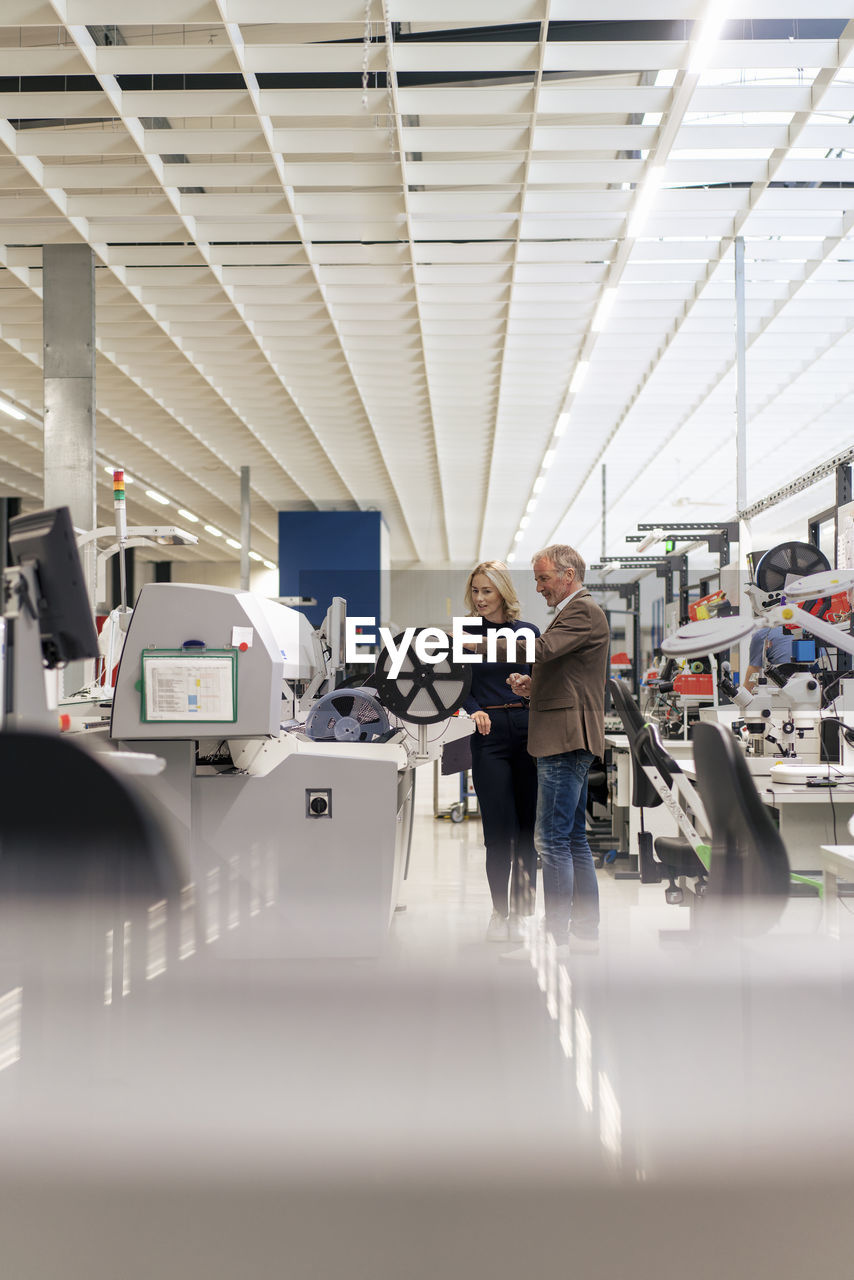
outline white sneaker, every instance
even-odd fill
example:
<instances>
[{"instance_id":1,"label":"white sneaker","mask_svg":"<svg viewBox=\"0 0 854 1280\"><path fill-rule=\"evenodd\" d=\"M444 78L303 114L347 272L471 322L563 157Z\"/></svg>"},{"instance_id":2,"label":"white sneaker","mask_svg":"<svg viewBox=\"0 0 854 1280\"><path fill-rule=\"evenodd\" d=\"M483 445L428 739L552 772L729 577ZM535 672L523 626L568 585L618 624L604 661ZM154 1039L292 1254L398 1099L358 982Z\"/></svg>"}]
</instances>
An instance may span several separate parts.
<instances>
[{"instance_id":1,"label":"white sneaker","mask_svg":"<svg viewBox=\"0 0 854 1280\"><path fill-rule=\"evenodd\" d=\"M499 942L506 943L508 940L508 919L497 911L493 910L486 933L486 942Z\"/></svg>"},{"instance_id":2,"label":"white sneaker","mask_svg":"<svg viewBox=\"0 0 854 1280\"><path fill-rule=\"evenodd\" d=\"M511 911L507 924L507 941L515 943L521 943L525 941L527 937L526 920L517 913Z\"/></svg>"}]
</instances>

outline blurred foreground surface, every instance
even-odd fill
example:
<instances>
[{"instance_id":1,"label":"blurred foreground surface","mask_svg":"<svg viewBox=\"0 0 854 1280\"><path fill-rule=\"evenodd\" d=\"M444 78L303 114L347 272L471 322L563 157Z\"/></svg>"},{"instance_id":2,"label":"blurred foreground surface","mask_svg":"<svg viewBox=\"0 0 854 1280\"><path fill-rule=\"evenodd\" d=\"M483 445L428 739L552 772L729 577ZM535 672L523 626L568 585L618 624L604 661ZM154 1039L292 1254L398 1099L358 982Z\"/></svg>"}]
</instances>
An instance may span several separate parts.
<instances>
[{"instance_id":1,"label":"blurred foreground surface","mask_svg":"<svg viewBox=\"0 0 854 1280\"><path fill-rule=\"evenodd\" d=\"M784 1280L850 1273L846 1212L854 1194L854 1109L850 1104L854 1038L854 950L819 937L670 946L642 953L607 940L600 955L572 958L567 967L498 964L494 953L410 958L395 949L382 961L259 961L190 941L178 921L153 908L130 927L109 909L56 906L3 912L0 948L0 1214L4 1276L12 1280L146 1280L153 1275L224 1280L238 1276L349 1277L358 1280L460 1276L514 1278L537 1270L595 1277L754 1277L757 1271Z\"/></svg>"}]
</instances>

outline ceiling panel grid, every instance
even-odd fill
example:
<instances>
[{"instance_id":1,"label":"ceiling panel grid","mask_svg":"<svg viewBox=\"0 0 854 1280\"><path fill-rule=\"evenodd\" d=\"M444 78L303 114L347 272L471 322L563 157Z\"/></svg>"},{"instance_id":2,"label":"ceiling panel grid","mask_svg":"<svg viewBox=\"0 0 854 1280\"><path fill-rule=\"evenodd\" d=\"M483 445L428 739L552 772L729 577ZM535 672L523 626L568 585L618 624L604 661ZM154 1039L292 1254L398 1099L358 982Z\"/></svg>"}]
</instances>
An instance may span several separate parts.
<instances>
[{"instance_id":1,"label":"ceiling panel grid","mask_svg":"<svg viewBox=\"0 0 854 1280\"><path fill-rule=\"evenodd\" d=\"M794 242L788 237L805 234L814 238L807 255L794 248L787 251L794 260L772 275L767 271L760 273L777 283L770 290L749 279L750 315L754 336L774 319L776 331L785 332L786 322L800 329L809 326L811 306L801 304L799 287L823 242L826 250L847 230L846 212L850 191L829 187L792 188L775 185L786 152L778 149L769 159L765 179L734 191L732 229L717 243L715 256L721 259L731 242L732 233L743 232L748 238L748 255L756 237L783 236L778 244ZM665 335L660 357L650 368L645 381L617 422L611 446L595 459L606 463L615 517L611 524L615 538L631 530L643 509L649 509L648 493L651 480L660 481L666 495L666 474L654 439L649 439L648 458L640 473L621 489L616 483L619 475L618 453L626 454L629 437L641 434L637 410L645 401L655 406L658 368L666 370L665 353L671 342L678 357L673 368L673 387L684 392L681 405L676 396L669 416L670 430L664 432L664 442L685 471L680 424L690 424L697 400L690 392L707 385L708 373L683 357L675 343L676 334L690 336L693 327L708 335L719 332L718 346L729 354L722 367L730 368L734 354L732 321L709 307L705 298L726 301L726 290L698 281L695 301L674 318L670 336ZM706 482L701 467L693 467L697 481L694 492L723 494L720 481L720 458L734 437L733 401L727 394L716 398L717 412L703 423L704 441L715 442L703 450L708 459ZM817 72L808 89L811 103L817 111L826 106L835 75L843 75L849 47L846 37L837 44L832 65ZM583 509L577 503L565 512L562 528L567 537L571 520L580 520L585 535L592 543L598 518L596 479L591 468L586 479ZM809 111L792 115L787 127L787 142L795 142L811 120ZM787 359L778 349L766 362L766 369L776 367L778 383L786 381ZM679 141L685 136L697 147L700 125L693 122L680 128ZM656 210L666 204L658 201L648 225L650 235L667 230ZM730 507L734 500L734 462L731 480L725 486ZM833 317L826 312L819 325L833 327ZM712 259L705 279L717 280ZM761 489L765 467L757 470L756 482ZM671 190L659 193L671 202L675 193ZM791 467L797 452L790 451L786 464ZM710 228L690 228L708 237ZM654 415L645 415L645 431ZM665 171L665 182L671 172L672 160ZM770 231L768 209L776 228ZM831 438L825 423L821 433ZM690 193L678 192L679 201Z\"/></svg>"},{"instance_id":2,"label":"ceiling panel grid","mask_svg":"<svg viewBox=\"0 0 854 1280\"><path fill-rule=\"evenodd\" d=\"M607 464L612 551L657 504L699 499L718 512L734 502L732 238L743 234L747 247L751 496L837 445L850 411L854 76L845 5L825 0L806 19L794 0L738 0L707 48L708 0L607 0L583 16L570 0L368 0L349 0L326 0L310 14L295 0L149 0L144 24L131 0L7 0L0 4L0 395L30 414L23 425L0 415L0 480L35 501L40 483L41 244L87 240L98 255L99 442L138 470L145 483L231 535L239 523L237 471L252 465L258 543L271 552L279 506L380 507L388 521L395 562L468 563L481 555L526 554L556 535L599 551L602 463Z\"/></svg>"}]
</instances>

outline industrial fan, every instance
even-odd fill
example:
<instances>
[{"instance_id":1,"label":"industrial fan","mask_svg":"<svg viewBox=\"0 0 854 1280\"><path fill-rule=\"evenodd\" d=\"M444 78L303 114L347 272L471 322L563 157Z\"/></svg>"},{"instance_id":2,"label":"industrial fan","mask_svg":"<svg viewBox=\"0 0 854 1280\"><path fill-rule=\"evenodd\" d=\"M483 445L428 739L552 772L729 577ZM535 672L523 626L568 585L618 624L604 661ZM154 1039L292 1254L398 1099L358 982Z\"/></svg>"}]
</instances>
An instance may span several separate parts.
<instances>
[{"instance_id":1,"label":"industrial fan","mask_svg":"<svg viewBox=\"0 0 854 1280\"><path fill-rule=\"evenodd\" d=\"M367 742L377 741L390 731L390 724L383 706L371 695L358 689L337 689L321 697L310 711L305 724L305 731L314 741Z\"/></svg>"},{"instance_id":2,"label":"industrial fan","mask_svg":"<svg viewBox=\"0 0 854 1280\"><path fill-rule=\"evenodd\" d=\"M789 580L825 571L831 568L828 559L818 548L809 543L791 541L779 544L763 554L757 564L755 575L757 585L764 592L782 592Z\"/></svg>"},{"instance_id":3,"label":"industrial fan","mask_svg":"<svg viewBox=\"0 0 854 1280\"><path fill-rule=\"evenodd\" d=\"M756 565L755 575L756 585L766 596L768 604L775 603L785 591L786 585L797 580L824 573L831 568L827 558L814 544L795 541L780 543L763 554ZM827 596L816 599L812 597L815 602L807 607L807 611L821 618L830 607L831 597Z\"/></svg>"}]
</instances>

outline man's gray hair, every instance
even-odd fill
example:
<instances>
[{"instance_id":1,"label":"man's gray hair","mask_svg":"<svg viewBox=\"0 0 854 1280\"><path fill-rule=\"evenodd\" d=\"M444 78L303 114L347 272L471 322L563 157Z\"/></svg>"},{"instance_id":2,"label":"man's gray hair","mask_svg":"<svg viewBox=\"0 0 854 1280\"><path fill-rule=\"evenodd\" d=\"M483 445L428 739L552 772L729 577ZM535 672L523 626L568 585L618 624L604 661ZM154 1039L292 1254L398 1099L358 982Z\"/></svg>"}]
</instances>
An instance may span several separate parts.
<instances>
[{"instance_id":1,"label":"man's gray hair","mask_svg":"<svg viewBox=\"0 0 854 1280\"><path fill-rule=\"evenodd\" d=\"M532 564L541 559L548 559L557 571L563 573L570 569L574 570L577 583L583 583L586 567L584 560L576 550L567 544L552 544L536 553L532 558Z\"/></svg>"}]
</instances>

